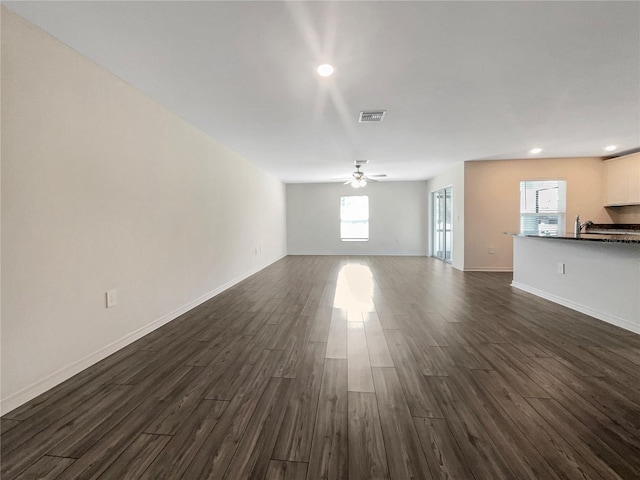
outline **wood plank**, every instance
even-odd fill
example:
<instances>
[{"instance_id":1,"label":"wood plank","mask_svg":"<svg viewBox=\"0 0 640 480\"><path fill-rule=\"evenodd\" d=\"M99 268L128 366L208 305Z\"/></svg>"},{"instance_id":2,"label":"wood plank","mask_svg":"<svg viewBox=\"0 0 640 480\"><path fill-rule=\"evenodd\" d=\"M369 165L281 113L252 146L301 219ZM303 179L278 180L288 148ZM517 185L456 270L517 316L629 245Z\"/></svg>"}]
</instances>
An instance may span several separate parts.
<instances>
[{"instance_id":1,"label":"wood plank","mask_svg":"<svg viewBox=\"0 0 640 480\"><path fill-rule=\"evenodd\" d=\"M343 359L347 359L347 324L346 313L344 310L333 308L332 313L331 320L327 342L327 349L325 358Z\"/></svg>"},{"instance_id":2,"label":"wood plank","mask_svg":"<svg viewBox=\"0 0 640 480\"><path fill-rule=\"evenodd\" d=\"M313 438L308 471L308 479L325 479L329 480L348 479L348 448L347 437L348 433L347 388L347 361L342 359L326 359L325 363Z\"/></svg>"},{"instance_id":3,"label":"wood plank","mask_svg":"<svg viewBox=\"0 0 640 480\"><path fill-rule=\"evenodd\" d=\"M478 371L474 373L479 381L496 400L513 422L517 424L550 464L555 471L560 472L567 478L599 478L602 471L599 467L597 470L580 456L571 445L562 438L531 406L528 402L524 399L496 372L486 372Z\"/></svg>"},{"instance_id":4,"label":"wood plank","mask_svg":"<svg viewBox=\"0 0 640 480\"><path fill-rule=\"evenodd\" d=\"M329 305L321 303L318 308L314 317L313 318L311 331L309 335L309 342L315 342L325 343L327 342L330 329L332 314L332 307Z\"/></svg>"},{"instance_id":5,"label":"wood plank","mask_svg":"<svg viewBox=\"0 0 640 480\"><path fill-rule=\"evenodd\" d=\"M9 418L2 417L2 419L0 419L0 435L5 434L10 430L15 427L22 423L18 420L14 420Z\"/></svg>"},{"instance_id":6,"label":"wood plank","mask_svg":"<svg viewBox=\"0 0 640 480\"><path fill-rule=\"evenodd\" d=\"M325 344L319 343L308 343L305 353L298 380L295 384L295 389L289 401L285 415L274 450L272 458L297 462L309 462L314 426L316 417L325 361L324 356L326 348Z\"/></svg>"},{"instance_id":7,"label":"wood plank","mask_svg":"<svg viewBox=\"0 0 640 480\"><path fill-rule=\"evenodd\" d=\"M126 480L138 479L170 440L171 436L145 434L143 433L130 444L122 453L102 474L99 478L103 480L107 480L116 478Z\"/></svg>"},{"instance_id":8,"label":"wood plank","mask_svg":"<svg viewBox=\"0 0 640 480\"><path fill-rule=\"evenodd\" d=\"M510 363L508 359L500 355L499 351L491 344L485 344L483 345L476 345L475 348L508 382L512 386L517 390L519 394L525 397L550 398L549 393Z\"/></svg>"},{"instance_id":9,"label":"wood plank","mask_svg":"<svg viewBox=\"0 0 640 480\"><path fill-rule=\"evenodd\" d=\"M189 366L201 366L203 367L209 365L230 342L237 336L228 331L224 331L217 335L210 341L204 342L207 346L197 345L194 354L184 363Z\"/></svg>"},{"instance_id":10,"label":"wood plank","mask_svg":"<svg viewBox=\"0 0 640 480\"><path fill-rule=\"evenodd\" d=\"M19 480L52 480L56 478L75 461L75 459L60 457L49 456L45 455L33 464L16 478Z\"/></svg>"},{"instance_id":11,"label":"wood plank","mask_svg":"<svg viewBox=\"0 0 640 480\"><path fill-rule=\"evenodd\" d=\"M451 380L456 386L460 402L464 403L474 415L516 478L522 478L537 479L542 478L559 480L559 477L539 452L534 442L530 440L529 431L523 429L511 419L502 407L486 389L483 380L486 372L479 370L460 370L455 376L451 376ZM491 374L497 374L493 370Z\"/></svg>"},{"instance_id":12,"label":"wood plank","mask_svg":"<svg viewBox=\"0 0 640 480\"><path fill-rule=\"evenodd\" d=\"M270 459L285 412L289 400L293 391L294 379L273 377L267 386L249 422L235 455L226 471L224 478L230 480L245 478L264 478L269 465Z\"/></svg>"},{"instance_id":13,"label":"wood plank","mask_svg":"<svg viewBox=\"0 0 640 480\"><path fill-rule=\"evenodd\" d=\"M72 480L80 478L87 479L96 479L129 445L142 431L143 427L157 414L156 408L162 409L173 399L198 375L200 367L183 367L171 373L161 384L157 385L151 394L147 391L147 397L116 424L105 428L106 432L102 431L102 436L88 444L78 443L77 449L83 453L59 478ZM85 431L76 437L81 438L86 436Z\"/></svg>"},{"instance_id":14,"label":"wood plank","mask_svg":"<svg viewBox=\"0 0 640 480\"><path fill-rule=\"evenodd\" d=\"M363 315L365 331L370 363L372 367L394 367L393 363L379 318L376 312L365 312Z\"/></svg>"},{"instance_id":15,"label":"wood plank","mask_svg":"<svg viewBox=\"0 0 640 480\"><path fill-rule=\"evenodd\" d=\"M389 479L389 474L384 443L378 410L376 395L372 393L350 392L348 394L348 423L349 453L349 480L366 480Z\"/></svg>"},{"instance_id":16,"label":"wood plank","mask_svg":"<svg viewBox=\"0 0 640 480\"><path fill-rule=\"evenodd\" d=\"M69 413L42 430L35 432L29 428L29 424L34 424L38 428L37 416L32 416L23 422L24 430L22 424L2 436L2 461L1 478L6 479L13 478L52 449L77 431L81 431L94 423L96 418L101 412L100 405L114 406L122 398L130 386L104 385L99 395L87 401L74 412ZM24 438L19 437L24 431Z\"/></svg>"},{"instance_id":17,"label":"wood plank","mask_svg":"<svg viewBox=\"0 0 640 480\"><path fill-rule=\"evenodd\" d=\"M611 418L599 408L591 403L553 375L550 375L550 382L554 381L553 396L564 409L569 411L592 431L597 431L599 436L603 441L617 452L636 469L640 469L640 444L637 438L631 434L616 421Z\"/></svg>"},{"instance_id":18,"label":"wood plank","mask_svg":"<svg viewBox=\"0 0 640 480\"><path fill-rule=\"evenodd\" d=\"M151 384L148 379L128 389L122 399L118 399L117 404L111 408L104 406L93 410L94 418L89 427L77 428L76 434L71 435L47 452L54 455L81 458L90 447L101 440L105 433L120 425L123 421L142 405L153 406L144 410L144 415L138 416L136 420L145 419L149 420L161 409L171 403L173 396L180 394L185 382L193 381L201 371L201 367L183 367L169 372L166 378L160 379L154 376L154 390L150 393L149 388ZM154 399L159 399L155 403Z\"/></svg>"},{"instance_id":19,"label":"wood plank","mask_svg":"<svg viewBox=\"0 0 640 480\"><path fill-rule=\"evenodd\" d=\"M115 400L130 390L131 386L116 386L109 384L97 384L101 387L96 390L92 388L73 396L69 400L70 406L64 406L56 401L52 403L52 408L41 413L30 416L19 424L2 435L1 440L2 453L5 458L19 448L24 451L31 447L24 446L30 440L39 435L49 436L49 432L59 439L63 438L61 430L62 425L68 431L72 431L74 427L71 423L77 424L88 420L97 404L107 402L111 399ZM36 439L34 445L40 448L44 442Z\"/></svg>"},{"instance_id":20,"label":"wood plank","mask_svg":"<svg viewBox=\"0 0 640 480\"><path fill-rule=\"evenodd\" d=\"M225 373L229 370L237 373L237 369L233 367L249 344L251 337L236 335L230 342L226 344L213 361L206 366L202 368L201 372L176 400L168 405L165 409L156 416L144 430L147 433L174 435L184 422L198 406L205 396L205 392L210 391Z\"/></svg>"},{"instance_id":21,"label":"wood plank","mask_svg":"<svg viewBox=\"0 0 640 480\"><path fill-rule=\"evenodd\" d=\"M371 372L371 366L369 360L367 342L365 334L363 322L347 322L347 339L348 391L363 392L374 392L373 378Z\"/></svg>"},{"instance_id":22,"label":"wood plank","mask_svg":"<svg viewBox=\"0 0 640 480\"><path fill-rule=\"evenodd\" d=\"M407 405L412 416L417 417L442 418L443 415L433 395L429 389L423 377L418 370L416 362L406 342L402 333L398 330L386 330L385 334L389 339L389 347Z\"/></svg>"},{"instance_id":23,"label":"wood plank","mask_svg":"<svg viewBox=\"0 0 640 480\"><path fill-rule=\"evenodd\" d=\"M308 464L306 463L291 462L276 460L271 460L266 475L265 480L306 480L307 476L307 470Z\"/></svg>"},{"instance_id":24,"label":"wood plank","mask_svg":"<svg viewBox=\"0 0 640 480\"><path fill-rule=\"evenodd\" d=\"M395 368L386 368L374 367L373 374L380 418L386 448L390 478L395 479L417 478L427 480L432 478L404 396L400 382Z\"/></svg>"},{"instance_id":25,"label":"wood plank","mask_svg":"<svg viewBox=\"0 0 640 480\"><path fill-rule=\"evenodd\" d=\"M492 370L492 366L480 355L475 346L467 345L462 345L458 346L446 346L440 347L441 350L449 360L449 364L458 367L469 369L473 369Z\"/></svg>"},{"instance_id":26,"label":"wood plank","mask_svg":"<svg viewBox=\"0 0 640 480\"><path fill-rule=\"evenodd\" d=\"M437 418L414 418L414 424L429 466L434 479L470 479L474 478L463 453L458 446L447 424L446 420Z\"/></svg>"},{"instance_id":27,"label":"wood plank","mask_svg":"<svg viewBox=\"0 0 640 480\"><path fill-rule=\"evenodd\" d=\"M422 343L419 337L417 338L402 332L406 345L416 362L416 365L421 374L427 376L449 376L447 365L451 363L440 347L436 346L428 346Z\"/></svg>"},{"instance_id":28,"label":"wood plank","mask_svg":"<svg viewBox=\"0 0 640 480\"><path fill-rule=\"evenodd\" d=\"M244 349L239 353L233 361L234 368L227 368L221 376L217 378L207 393L204 398L212 400L231 400L238 389L253 370L255 362L262 362L267 354L260 345L259 337L249 337L249 339ZM265 328L268 332L272 330L272 326L266 325Z\"/></svg>"},{"instance_id":29,"label":"wood plank","mask_svg":"<svg viewBox=\"0 0 640 480\"><path fill-rule=\"evenodd\" d=\"M180 478L217 424L229 402L213 400L202 400L159 454L140 478L144 480L169 480Z\"/></svg>"},{"instance_id":30,"label":"wood plank","mask_svg":"<svg viewBox=\"0 0 640 480\"><path fill-rule=\"evenodd\" d=\"M277 350L267 350L259 362L255 364L252 370L229 403L220 420L213 429L184 473L183 478L214 479L221 479L235 453L239 443L271 377L277 366L282 352Z\"/></svg>"},{"instance_id":31,"label":"wood plank","mask_svg":"<svg viewBox=\"0 0 640 480\"><path fill-rule=\"evenodd\" d=\"M395 315L392 311L383 295L374 295L373 300L375 307L376 314L377 314L381 325L383 329L395 329L399 328L395 318Z\"/></svg>"},{"instance_id":32,"label":"wood plank","mask_svg":"<svg viewBox=\"0 0 640 480\"><path fill-rule=\"evenodd\" d=\"M575 448L585 460L606 474L605 478L640 478L640 469L630 464L617 452L608 445L594 432L589 429L553 399L532 398L527 400L542 417L571 445ZM594 452L599 452L595 456Z\"/></svg>"},{"instance_id":33,"label":"wood plank","mask_svg":"<svg viewBox=\"0 0 640 480\"><path fill-rule=\"evenodd\" d=\"M640 366L640 348L628 347L614 347L608 349L615 354L633 363L638 366Z\"/></svg>"},{"instance_id":34,"label":"wood plank","mask_svg":"<svg viewBox=\"0 0 640 480\"><path fill-rule=\"evenodd\" d=\"M476 417L466 404L461 400L462 396L454 382L452 377L425 377L436 398L454 438L461 450L475 478L500 479L509 480L517 477L501 456L497 448Z\"/></svg>"},{"instance_id":35,"label":"wood plank","mask_svg":"<svg viewBox=\"0 0 640 480\"><path fill-rule=\"evenodd\" d=\"M312 317L300 316L298 321L293 330L286 335L286 344L283 353L281 364L274 374L274 376L290 378L295 378L301 373L302 363L304 356L305 349L307 345L312 325Z\"/></svg>"},{"instance_id":36,"label":"wood plank","mask_svg":"<svg viewBox=\"0 0 640 480\"><path fill-rule=\"evenodd\" d=\"M591 381L589 377L583 377L575 375L572 370L567 368L554 358L539 358L534 361L541 365L554 377L560 381L606 415L629 434L628 442L640 446L637 440L638 431L639 417L640 413L637 408L638 403L631 404L625 399L620 401L616 392L609 387L605 388Z\"/></svg>"}]
</instances>

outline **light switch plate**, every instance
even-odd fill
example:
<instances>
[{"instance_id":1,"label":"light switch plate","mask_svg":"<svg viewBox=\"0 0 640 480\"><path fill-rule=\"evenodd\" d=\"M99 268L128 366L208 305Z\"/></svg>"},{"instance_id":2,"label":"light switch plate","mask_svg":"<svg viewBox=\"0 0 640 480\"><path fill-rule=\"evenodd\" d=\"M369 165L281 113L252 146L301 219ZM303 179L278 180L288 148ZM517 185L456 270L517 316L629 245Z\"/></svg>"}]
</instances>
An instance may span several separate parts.
<instances>
[{"instance_id":1,"label":"light switch plate","mask_svg":"<svg viewBox=\"0 0 640 480\"><path fill-rule=\"evenodd\" d=\"M109 308L114 307L117 303L117 290L115 289L111 289L106 292L106 307Z\"/></svg>"}]
</instances>

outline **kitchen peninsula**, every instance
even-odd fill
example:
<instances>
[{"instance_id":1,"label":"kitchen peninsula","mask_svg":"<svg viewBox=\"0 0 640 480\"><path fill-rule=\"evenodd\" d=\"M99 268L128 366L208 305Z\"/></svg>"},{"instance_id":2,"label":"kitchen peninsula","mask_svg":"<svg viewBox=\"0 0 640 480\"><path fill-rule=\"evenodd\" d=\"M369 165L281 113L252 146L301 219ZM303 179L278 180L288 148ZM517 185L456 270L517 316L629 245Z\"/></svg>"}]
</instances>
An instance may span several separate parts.
<instances>
[{"instance_id":1,"label":"kitchen peninsula","mask_svg":"<svg viewBox=\"0 0 640 480\"><path fill-rule=\"evenodd\" d=\"M564 236L538 236L513 234L514 258L512 286L623 328L640 334L640 234L632 232L625 234L583 234L576 238L572 235Z\"/></svg>"}]
</instances>

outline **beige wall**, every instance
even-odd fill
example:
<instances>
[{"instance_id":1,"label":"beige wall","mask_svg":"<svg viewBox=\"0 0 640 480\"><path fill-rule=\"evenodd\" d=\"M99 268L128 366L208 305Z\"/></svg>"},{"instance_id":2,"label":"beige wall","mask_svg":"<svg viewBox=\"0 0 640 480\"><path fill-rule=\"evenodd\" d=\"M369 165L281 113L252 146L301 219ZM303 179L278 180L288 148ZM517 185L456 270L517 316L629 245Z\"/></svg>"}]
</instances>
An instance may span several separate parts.
<instances>
[{"instance_id":1,"label":"beige wall","mask_svg":"<svg viewBox=\"0 0 640 480\"><path fill-rule=\"evenodd\" d=\"M2 411L6 412L286 254L285 185L98 66L14 14L2 8L2 336ZM118 289L118 306L105 309L105 291Z\"/></svg>"},{"instance_id":2,"label":"beige wall","mask_svg":"<svg viewBox=\"0 0 640 480\"><path fill-rule=\"evenodd\" d=\"M604 206L603 163L600 158L571 158L465 162L465 270L486 270L503 271L512 270L512 237L506 236L502 232L519 232L519 183L523 180L562 179L567 181L567 232L573 232L573 221L578 213L582 220L592 220L599 223L610 223L612 220ZM489 246L494 248L495 254L488 254Z\"/></svg>"}]
</instances>

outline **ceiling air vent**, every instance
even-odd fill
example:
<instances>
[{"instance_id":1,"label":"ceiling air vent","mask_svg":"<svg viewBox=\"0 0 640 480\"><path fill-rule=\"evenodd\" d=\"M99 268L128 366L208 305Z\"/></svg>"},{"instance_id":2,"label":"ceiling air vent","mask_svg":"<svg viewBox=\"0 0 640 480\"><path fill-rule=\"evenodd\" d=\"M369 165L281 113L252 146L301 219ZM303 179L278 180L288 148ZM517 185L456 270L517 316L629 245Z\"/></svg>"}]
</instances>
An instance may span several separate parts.
<instances>
[{"instance_id":1,"label":"ceiling air vent","mask_svg":"<svg viewBox=\"0 0 640 480\"><path fill-rule=\"evenodd\" d=\"M386 110L378 110L374 111L360 111L359 121L360 123L371 122L381 122L386 114Z\"/></svg>"}]
</instances>

